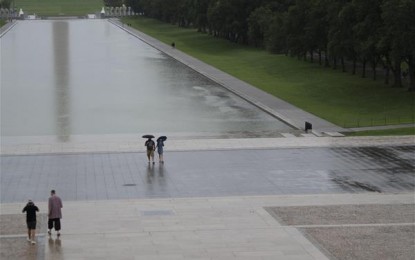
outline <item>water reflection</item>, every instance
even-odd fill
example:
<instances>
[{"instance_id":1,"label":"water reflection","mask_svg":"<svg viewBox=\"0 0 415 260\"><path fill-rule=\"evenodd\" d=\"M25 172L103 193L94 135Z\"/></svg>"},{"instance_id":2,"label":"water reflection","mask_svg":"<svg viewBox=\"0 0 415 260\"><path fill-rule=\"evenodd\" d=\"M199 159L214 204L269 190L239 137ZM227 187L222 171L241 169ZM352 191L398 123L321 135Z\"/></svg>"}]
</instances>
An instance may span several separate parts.
<instances>
[{"instance_id":1,"label":"water reflection","mask_svg":"<svg viewBox=\"0 0 415 260\"><path fill-rule=\"evenodd\" d=\"M56 100L55 104L56 108L56 122L57 132L56 134L59 141L66 142L70 140L71 129L70 104L70 89L69 85L70 77L69 54L70 50L69 43L69 26L67 21L55 21L52 26L54 58L54 67L55 89L55 94Z\"/></svg>"},{"instance_id":2,"label":"water reflection","mask_svg":"<svg viewBox=\"0 0 415 260\"><path fill-rule=\"evenodd\" d=\"M413 190L415 186L415 165L413 159L414 151L414 147L410 146L406 147L360 147L351 149L347 148L343 148L329 149L333 154L337 154L337 157L342 159L344 167L329 170L328 176L331 181L346 191L351 192L360 191L379 192L395 192L403 188Z\"/></svg>"},{"instance_id":3,"label":"water reflection","mask_svg":"<svg viewBox=\"0 0 415 260\"><path fill-rule=\"evenodd\" d=\"M154 181L154 175L155 171L154 166L150 163L149 162L147 167L146 174L147 177L146 180L147 180L147 184L152 184Z\"/></svg>"},{"instance_id":4,"label":"water reflection","mask_svg":"<svg viewBox=\"0 0 415 260\"><path fill-rule=\"evenodd\" d=\"M49 252L48 253L53 256L53 258L57 259L61 259L63 258L62 247L62 243L60 238L53 239L50 235L48 241L48 248Z\"/></svg>"},{"instance_id":5,"label":"water reflection","mask_svg":"<svg viewBox=\"0 0 415 260\"><path fill-rule=\"evenodd\" d=\"M53 21L22 21L10 31L2 37L2 46L6 46L8 52L1 52L2 72L1 136L56 136L61 143L72 140L77 136L100 135L127 135L151 132L162 132L168 136L212 137L278 136L279 133L293 130L286 125L179 62L174 60L104 20L57 20Z\"/></svg>"}]
</instances>

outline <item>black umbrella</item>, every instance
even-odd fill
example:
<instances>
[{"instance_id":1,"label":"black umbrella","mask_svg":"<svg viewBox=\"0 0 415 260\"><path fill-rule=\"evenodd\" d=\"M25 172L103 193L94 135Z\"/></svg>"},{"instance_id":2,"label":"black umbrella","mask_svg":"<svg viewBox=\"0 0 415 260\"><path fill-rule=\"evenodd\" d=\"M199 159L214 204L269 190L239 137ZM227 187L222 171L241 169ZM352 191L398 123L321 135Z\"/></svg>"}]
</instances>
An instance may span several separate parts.
<instances>
[{"instance_id":1,"label":"black umbrella","mask_svg":"<svg viewBox=\"0 0 415 260\"><path fill-rule=\"evenodd\" d=\"M159 140L166 141L167 139L167 137L165 136L161 136L157 138L157 143Z\"/></svg>"},{"instance_id":2,"label":"black umbrella","mask_svg":"<svg viewBox=\"0 0 415 260\"><path fill-rule=\"evenodd\" d=\"M150 138L150 139L155 137L152 135L143 135L142 138Z\"/></svg>"}]
</instances>

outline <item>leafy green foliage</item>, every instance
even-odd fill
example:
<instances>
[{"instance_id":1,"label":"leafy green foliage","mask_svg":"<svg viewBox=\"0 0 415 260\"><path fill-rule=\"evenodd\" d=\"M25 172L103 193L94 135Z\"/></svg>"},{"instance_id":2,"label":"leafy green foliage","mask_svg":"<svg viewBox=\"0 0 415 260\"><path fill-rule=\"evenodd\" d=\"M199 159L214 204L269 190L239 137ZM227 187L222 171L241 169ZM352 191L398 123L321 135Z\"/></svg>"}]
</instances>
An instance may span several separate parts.
<instances>
[{"instance_id":1,"label":"leafy green foliage","mask_svg":"<svg viewBox=\"0 0 415 260\"><path fill-rule=\"evenodd\" d=\"M415 90L415 56L414 51L415 35L415 0L258 0L254 1L250 0L128 0L146 16L183 27L188 27L192 26L203 32L237 43L247 44L252 46L265 48L273 53L282 53L313 61L317 56L320 65L336 69L341 66L343 72L348 71L357 75L360 69L362 77L366 77L369 65L371 75L375 81L380 73L386 84L390 84L389 75L393 73L394 87L409 86L409 90ZM408 81L402 81L402 74L408 75ZM405 73L401 70L401 66L409 68Z\"/></svg>"},{"instance_id":2,"label":"leafy green foliage","mask_svg":"<svg viewBox=\"0 0 415 260\"><path fill-rule=\"evenodd\" d=\"M140 17L136 19L126 19L125 22L154 37L168 44L175 42L177 48L195 57L286 101L339 125L349 127L405 123L414 122L415 114L415 93L407 91L401 88L391 88L381 83L368 79L364 79L334 70L329 70L315 64L302 62L284 55L273 55L264 50L236 44L225 40L198 33L196 29L185 29L151 19Z\"/></svg>"},{"instance_id":3,"label":"leafy green foliage","mask_svg":"<svg viewBox=\"0 0 415 260\"><path fill-rule=\"evenodd\" d=\"M104 4L102 0L63 0L59 1L53 0L14 0L14 4L18 11L21 7L26 14L49 15L85 15L89 13L94 13L99 12Z\"/></svg>"}]
</instances>

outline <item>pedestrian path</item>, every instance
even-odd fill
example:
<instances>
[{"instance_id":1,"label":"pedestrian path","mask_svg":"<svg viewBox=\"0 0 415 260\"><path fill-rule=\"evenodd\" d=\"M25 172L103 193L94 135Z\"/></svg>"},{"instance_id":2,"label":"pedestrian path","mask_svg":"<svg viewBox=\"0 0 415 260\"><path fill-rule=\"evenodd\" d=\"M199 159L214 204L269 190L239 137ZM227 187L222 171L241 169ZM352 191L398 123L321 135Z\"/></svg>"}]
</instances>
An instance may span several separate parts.
<instances>
[{"instance_id":1,"label":"pedestrian path","mask_svg":"<svg viewBox=\"0 0 415 260\"><path fill-rule=\"evenodd\" d=\"M63 225L62 236L59 240L54 233L50 239L45 233L39 234L37 247L27 245L22 248L14 248L16 244L9 244L11 248L9 252L21 252L20 257L30 256L24 259L38 259L38 255L45 259L59 260L64 259L133 259L182 260L186 259L211 260L265 260L269 259L294 260L323 260L328 258L320 249L309 240L295 227L279 223L265 208L270 207L291 207L341 205L388 205L413 204L414 200L412 194L394 194L386 195L364 194L346 194L340 195L331 194L327 195L259 196L165 199L64 202L62 225ZM24 224L24 215L19 213L21 209L21 202L1 205L1 215L12 214ZM42 254L29 255L41 245L45 246ZM342 232L337 231L337 235L333 240L338 243L342 242ZM46 203L38 203L41 212L45 212ZM13 239L0 236L1 244L6 245L5 241ZM385 250L375 243L371 247L377 250ZM303 214L307 215L308 208L304 208ZM398 246L398 250L403 252L404 248ZM328 229L323 227L317 230L323 231ZM24 227L18 234L24 234ZM356 234L359 230L353 230Z\"/></svg>"},{"instance_id":2,"label":"pedestrian path","mask_svg":"<svg viewBox=\"0 0 415 260\"><path fill-rule=\"evenodd\" d=\"M24 201L30 197L37 201L44 199L44 190L57 189L64 198L71 201L124 199L228 196L295 194L359 193L366 192L385 193L408 192L413 191L415 187L414 165L415 145L396 145L392 146L326 147L233 149L213 150L171 151L165 150L165 163L148 164L145 152L112 152L3 156L0 165L2 171L1 194L1 203Z\"/></svg>"},{"instance_id":3,"label":"pedestrian path","mask_svg":"<svg viewBox=\"0 0 415 260\"><path fill-rule=\"evenodd\" d=\"M211 138L187 139L184 137L168 138L165 148L166 152L177 151L212 150L247 149L272 148L295 148L318 147L358 147L377 146L400 145L415 145L415 136L387 136L353 137L342 138L334 137L318 137L314 136L304 137L295 137L289 136L284 138L241 138L223 139ZM27 139L23 137L15 138L10 137L2 139L0 154L5 155L51 154L84 153L117 152L144 152L144 140L139 133L138 135L89 136L72 136L70 141L65 143L61 143L46 137L31 137Z\"/></svg>"}]
</instances>

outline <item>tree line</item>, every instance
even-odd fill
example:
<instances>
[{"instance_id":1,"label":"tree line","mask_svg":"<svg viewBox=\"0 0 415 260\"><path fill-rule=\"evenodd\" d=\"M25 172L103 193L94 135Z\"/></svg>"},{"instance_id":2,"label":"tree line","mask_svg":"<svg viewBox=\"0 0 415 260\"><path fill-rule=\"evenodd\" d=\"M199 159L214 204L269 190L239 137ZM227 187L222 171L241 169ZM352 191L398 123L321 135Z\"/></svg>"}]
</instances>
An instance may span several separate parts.
<instances>
[{"instance_id":1,"label":"tree line","mask_svg":"<svg viewBox=\"0 0 415 260\"><path fill-rule=\"evenodd\" d=\"M11 4L12 0L0 0L0 8L9 9L11 8Z\"/></svg>"},{"instance_id":2,"label":"tree line","mask_svg":"<svg viewBox=\"0 0 415 260\"><path fill-rule=\"evenodd\" d=\"M410 90L415 90L415 0L409 0L125 0L125 4L132 7L134 11L146 16L183 27L193 27L202 32L234 42L264 48L273 53L283 53L317 62L323 66L340 68L345 72L347 65L353 74L360 70L362 77L366 77L369 68L375 81L379 70L384 73L385 83L389 84L389 77L393 76L393 86L402 87L402 78L409 78Z\"/></svg>"}]
</instances>

